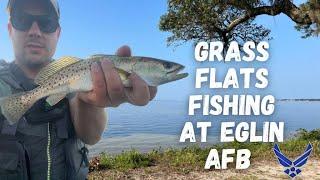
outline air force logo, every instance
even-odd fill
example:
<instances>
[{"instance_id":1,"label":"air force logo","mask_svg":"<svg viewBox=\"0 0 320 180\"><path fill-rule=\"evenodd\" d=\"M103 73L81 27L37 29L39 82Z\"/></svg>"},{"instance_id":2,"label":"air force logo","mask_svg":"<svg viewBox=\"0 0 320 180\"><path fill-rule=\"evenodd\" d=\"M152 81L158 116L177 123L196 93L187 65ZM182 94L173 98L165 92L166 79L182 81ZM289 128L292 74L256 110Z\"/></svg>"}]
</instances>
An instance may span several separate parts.
<instances>
[{"instance_id":1,"label":"air force logo","mask_svg":"<svg viewBox=\"0 0 320 180\"><path fill-rule=\"evenodd\" d=\"M306 164L307 161L311 153L313 148L311 144L309 143L304 153L294 160L293 162L286 157L280 150L278 145L276 143L274 146L273 150L278 159L279 163L285 168L284 172L292 178L296 177L297 175L301 173L301 167Z\"/></svg>"}]
</instances>

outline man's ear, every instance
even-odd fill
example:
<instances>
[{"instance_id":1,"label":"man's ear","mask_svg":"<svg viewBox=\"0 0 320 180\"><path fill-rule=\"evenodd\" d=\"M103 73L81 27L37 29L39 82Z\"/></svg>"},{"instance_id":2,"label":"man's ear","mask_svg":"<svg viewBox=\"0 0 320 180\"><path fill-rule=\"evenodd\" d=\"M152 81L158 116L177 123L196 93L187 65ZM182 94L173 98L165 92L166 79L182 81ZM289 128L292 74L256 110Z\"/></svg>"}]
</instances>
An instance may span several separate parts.
<instances>
[{"instance_id":1,"label":"man's ear","mask_svg":"<svg viewBox=\"0 0 320 180\"><path fill-rule=\"evenodd\" d=\"M57 38L59 39L61 31L61 27L59 26L57 30Z\"/></svg>"},{"instance_id":2,"label":"man's ear","mask_svg":"<svg viewBox=\"0 0 320 180\"><path fill-rule=\"evenodd\" d=\"M10 38L12 34L12 28L13 28L11 23L9 22L8 21L7 27L9 34Z\"/></svg>"}]
</instances>

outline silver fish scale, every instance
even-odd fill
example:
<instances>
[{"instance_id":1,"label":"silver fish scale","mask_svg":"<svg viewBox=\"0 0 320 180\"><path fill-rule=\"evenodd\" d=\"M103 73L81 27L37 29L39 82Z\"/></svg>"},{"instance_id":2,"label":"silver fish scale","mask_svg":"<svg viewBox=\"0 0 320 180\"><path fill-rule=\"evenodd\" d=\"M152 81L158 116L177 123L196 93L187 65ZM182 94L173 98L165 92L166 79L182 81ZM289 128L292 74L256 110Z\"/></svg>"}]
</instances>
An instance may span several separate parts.
<instances>
[{"instance_id":1,"label":"silver fish scale","mask_svg":"<svg viewBox=\"0 0 320 180\"><path fill-rule=\"evenodd\" d=\"M78 62L64 68L63 68L55 74L54 74L46 80L46 83L41 85L41 89L40 87L38 94L42 94L40 95L45 96L52 94L57 94L64 93L66 94L71 93L77 91L87 91L92 89L91 72L90 68L93 62L85 60L82 60Z\"/></svg>"}]
</instances>

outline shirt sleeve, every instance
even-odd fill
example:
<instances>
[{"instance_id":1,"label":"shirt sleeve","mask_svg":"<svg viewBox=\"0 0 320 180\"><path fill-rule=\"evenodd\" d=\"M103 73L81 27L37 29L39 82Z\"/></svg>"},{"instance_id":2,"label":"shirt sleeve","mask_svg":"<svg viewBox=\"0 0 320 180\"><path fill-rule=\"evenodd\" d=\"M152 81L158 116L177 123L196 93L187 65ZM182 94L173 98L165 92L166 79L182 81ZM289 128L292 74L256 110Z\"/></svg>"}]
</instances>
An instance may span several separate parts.
<instances>
[{"instance_id":1,"label":"shirt sleeve","mask_svg":"<svg viewBox=\"0 0 320 180\"><path fill-rule=\"evenodd\" d=\"M11 94L11 87L6 83L2 80L0 78L0 97L4 97L7 96Z\"/></svg>"},{"instance_id":2,"label":"shirt sleeve","mask_svg":"<svg viewBox=\"0 0 320 180\"><path fill-rule=\"evenodd\" d=\"M0 78L0 100L2 96L3 97L7 96L11 94L11 89L9 85L2 80ZM2 114L1 109L0 107L0 122L2 122L5 118Z\"/></svg>"}]
</instances>

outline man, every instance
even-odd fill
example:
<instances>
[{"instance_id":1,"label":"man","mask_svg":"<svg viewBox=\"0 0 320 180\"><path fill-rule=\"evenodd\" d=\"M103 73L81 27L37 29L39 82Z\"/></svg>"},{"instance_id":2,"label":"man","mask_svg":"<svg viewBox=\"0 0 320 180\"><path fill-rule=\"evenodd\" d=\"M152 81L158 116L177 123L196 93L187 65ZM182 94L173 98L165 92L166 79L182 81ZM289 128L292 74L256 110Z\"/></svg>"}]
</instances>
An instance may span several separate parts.
<instances>
[{"instance_id":1,"label":"man","mask_svg":"<svg viewBox=\"0 0 320 180\"><path fill-rule=\"evenodd\" d=\"M130 75L133 88L124 88L116 70L110 61L103 61L103 64L94 64L91 70L94 87L92 91L79 93L64 99L52 108L42 100L38 101L20 120L18 124L10 126L2 115L0 123L0 179L85 179L88 171L87 150L83 143L92 145L98 142L105 128L106 122L105 107L115 107L126 101L135 105L146 105L156 94L156 87L150 87L139 77L135 74ZM52 61L61 30L59 23L60 15L59 8L56 0L9 0L8 5L9 17L8 30L13 46L15 59L11 64L2 63L2 69L0 69L0 95L3 96L36 88L33 79L42 68ZM119 56L130 56L130 47L125 46L116 51Z\"/></svg>"}]
</instances>

